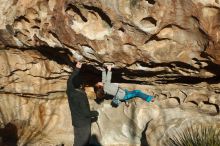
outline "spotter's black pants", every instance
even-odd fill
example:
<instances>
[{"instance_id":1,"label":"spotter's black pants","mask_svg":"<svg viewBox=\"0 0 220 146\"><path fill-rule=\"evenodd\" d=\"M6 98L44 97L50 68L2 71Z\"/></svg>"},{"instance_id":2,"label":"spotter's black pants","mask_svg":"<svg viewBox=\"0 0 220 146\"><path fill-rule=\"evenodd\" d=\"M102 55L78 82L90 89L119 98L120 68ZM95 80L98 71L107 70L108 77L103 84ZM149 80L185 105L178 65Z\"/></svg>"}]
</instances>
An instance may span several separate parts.
<instances>
[{"instance_id":1,"label":"spotter's black pants","mask_svg":"<svg viewBox=\"0 0 220 146\"><path fill-rule=\"evenodd\" d=\"M91 136L91 123L90 125L86 125L82 127L74 127L74 145L72 146L87 146L89 145L89 141Z\"/></svg>"}]
</instances>

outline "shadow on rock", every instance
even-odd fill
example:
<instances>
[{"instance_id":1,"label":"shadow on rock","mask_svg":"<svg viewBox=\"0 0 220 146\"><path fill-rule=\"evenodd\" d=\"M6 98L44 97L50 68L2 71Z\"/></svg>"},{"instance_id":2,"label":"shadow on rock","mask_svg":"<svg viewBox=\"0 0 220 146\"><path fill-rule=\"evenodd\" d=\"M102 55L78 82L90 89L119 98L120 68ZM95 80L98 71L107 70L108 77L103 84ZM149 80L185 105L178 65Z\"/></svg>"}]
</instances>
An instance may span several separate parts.
<instances>
[{"instance_id":1,"label":"shadow on rock","mask_svg":"<svg viewBox=\"0 0 220 146\"><path fill-rule=\"evenodd\" d=\"M2 141L0 141L0 145L5 146L17 146L18 138L17 132L17 128L16 125L12 124L13 123L9 123L7 124L6 124L4 128L0 128L0 136L2 139Z\"/></svg>"},{"instance_id":2,"label":"shadow on rock","mask_svg":"<svg viewBox=\"0 0 220 146\"><path fill-rule=\"evenodd\" d=\"M96 135L93 134L91 137L90 141L90 145L88 146L102 146L98 139Z\"/></svg>"},{"instance_id":3,"label":"shadow on rock","mask_svg":"<svg viewBox=\"0 0 220 146\"><path fill-rule=\"evenodd\" d=\"M143 131L142 134L142 136L140 140L141 141L141 145L139 146L149 146L146 136L146 131L150 122L151 121L147 122L146 126Z\"/></svg>"}]
</instances>

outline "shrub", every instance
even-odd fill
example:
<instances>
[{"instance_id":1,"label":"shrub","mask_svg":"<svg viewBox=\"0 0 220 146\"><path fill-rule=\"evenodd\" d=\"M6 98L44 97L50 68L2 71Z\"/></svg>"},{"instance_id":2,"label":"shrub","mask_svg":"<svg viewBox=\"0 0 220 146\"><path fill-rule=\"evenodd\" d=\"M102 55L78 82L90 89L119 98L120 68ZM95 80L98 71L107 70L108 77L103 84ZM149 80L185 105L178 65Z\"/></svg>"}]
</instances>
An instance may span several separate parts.
<instances>
[{"instance_id":1,"label":"shrub","mask_svg":"<svg viewBox=\"0 0 220 146\"><path fill-rule=\"evenodd\" d=\"M199 125L201 126L189 127L184 130L176 131L175 134L177 135L169 136L169 140L167 142L167 146L220 146L220 130L219 128L215 128L212 126L205 126Z\"/></svg>"},{"instance_id":2,"label":"shrub","mask_svg":"<svg viewBox=\"0 0 220 146\"><path fill-rule=\"evenodd\" d=\"M140 0L132 0L130 1L131 5L131 6L135 6L138 2Z\"/></svg>"}]
</instances>

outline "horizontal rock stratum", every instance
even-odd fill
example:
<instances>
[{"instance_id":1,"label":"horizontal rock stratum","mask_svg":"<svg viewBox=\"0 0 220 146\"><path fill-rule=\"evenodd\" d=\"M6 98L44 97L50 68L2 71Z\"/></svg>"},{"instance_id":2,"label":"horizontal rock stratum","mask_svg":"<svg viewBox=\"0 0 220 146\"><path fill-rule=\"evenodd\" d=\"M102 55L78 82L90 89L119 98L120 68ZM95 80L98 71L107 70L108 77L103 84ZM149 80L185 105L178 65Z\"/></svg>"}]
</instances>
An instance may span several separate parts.
<instances>
[{"instance_id":1,"label":"horizontal rock stratum","mask_svg":"<svg viewBox=\"0 0 220 146\"><path fill-rule=\"evenodd\" d=\"M70 146L73 142L73 130L65 91L67 78L73 70L74 62L78 60L83 61L82 73L87 85L87 93L90 99L91 107L98 110L100 114L98 121L92 125L93 142L95 138L104 146L117 145L133 146L137 145L164 146L169 135L175 130L182 129L195 123L218 126L219 128L220 84L220 0L0 0L0 112L0 143L8 144L10 142L19 145L32 145L36 146L61 145ZM156 101L152 103L146 103L138 98L130 101L129 108L123 104L116 108L111 107L109 99L100 104L93 102L95 97L92 86L101 79L101 69L104 63L114 63L112 82L120 82L122 87L129 89L140 89L156 97Z\"/></svg>"}]
</instances>

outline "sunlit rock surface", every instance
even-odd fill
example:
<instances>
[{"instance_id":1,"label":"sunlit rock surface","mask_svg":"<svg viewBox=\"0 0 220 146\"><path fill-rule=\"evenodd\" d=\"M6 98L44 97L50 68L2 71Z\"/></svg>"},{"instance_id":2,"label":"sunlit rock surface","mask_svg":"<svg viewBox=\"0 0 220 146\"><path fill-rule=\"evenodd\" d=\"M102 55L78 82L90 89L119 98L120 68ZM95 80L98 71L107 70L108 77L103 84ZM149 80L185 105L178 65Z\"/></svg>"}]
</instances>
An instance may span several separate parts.
<instances>
[{"instance_id":1,"label":"sunlit rock surface","mask_svg":"<svg viewBox=\"0 0 220 146\"><path fill-rule=\"evenodd\" d=\"M98 121L92 124L93 142L97 141L105 146L116 145L134 146L138 145L164 146L169 135L176 129L180 129L194 123L212 124L219 127L220 85L220 18L220 0L89 0L0 0L0 95L0 144L37 145L47 146L52 145L73 145L73 129L65 92L66 88L66 81L72 70L74 60L80 60L84 62L82 71L87 87L87 93L90 99L92 109L98 110L100 114ZM128 107L123 103L117 108L111 107L109 99L98 105L93 100L95 96L92 87L96 81L100 81L101 75L100 68L107 62L115 63L112 82L120 82L122 87L132 90L140 89L147 93L156 97L156 101L152 103L146 103L140 99L131 100Z\"/></svg>"}]
</instances>

